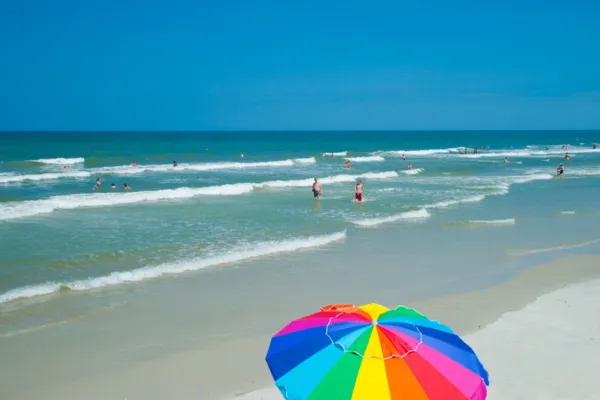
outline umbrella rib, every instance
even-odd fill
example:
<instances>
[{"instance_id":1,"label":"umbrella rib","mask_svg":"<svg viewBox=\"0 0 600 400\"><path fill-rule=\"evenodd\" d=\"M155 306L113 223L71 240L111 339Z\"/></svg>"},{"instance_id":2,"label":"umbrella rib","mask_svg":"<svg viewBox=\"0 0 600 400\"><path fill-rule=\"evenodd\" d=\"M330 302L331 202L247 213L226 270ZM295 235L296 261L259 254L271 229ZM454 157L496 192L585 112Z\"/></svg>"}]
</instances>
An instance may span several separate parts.
<instances>
[{"instance_id":1,"label":"umbrella rib","mask_svg":"<svg viewBox=\"0 0 600 400\"><path fill-rule=\"evenodd\" d=\"M412 324L415 328L419 335L418 342L414 349L411 349L404 354L400 355L395 354L388 356L384 357L376 356L366 356L356 351L346 349L344 345L333 340L333 339L329 334L329 327L332 323L333 320L347 313L341 312L330 318L325 328L325 333L327 337L330 341L332 345L339 347L346 353L354 354L363 358L372 359L378 359L387 360L395 358L399 358L403 359L410 354L418 351L418 349L423 342L423 335L418 326Z\"/></svg>"}]
</instances>

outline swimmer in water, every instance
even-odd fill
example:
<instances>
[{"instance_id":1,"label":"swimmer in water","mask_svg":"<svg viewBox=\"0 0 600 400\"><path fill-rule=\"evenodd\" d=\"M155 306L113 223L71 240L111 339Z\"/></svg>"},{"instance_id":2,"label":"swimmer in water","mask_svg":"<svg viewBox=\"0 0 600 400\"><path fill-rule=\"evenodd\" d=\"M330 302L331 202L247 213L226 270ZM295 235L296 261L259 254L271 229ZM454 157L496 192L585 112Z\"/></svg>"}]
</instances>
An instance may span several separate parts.
<instances>
[{"instance_id":1,"label":"swimmer in water","mask_svg":"<svg viewBox=\"0 0 600 400\"><path fill-rule=\"evenodd\" d=\"M112 183L111 185L111 189L116 189L116 187L115 183Z\"/></svg>"},{"instance_id":2,"label":"swimmer in water","mask_svg":"<svg viewBox=\"0 0 600 400\"><path fill-rule=\"evenodd\" d=\"M134 160L131 165L133 167L137 167L137 164L135 160Z\"/></svg>"},{"instance_id":3,"label":"swimmer in water","mask_svg":"<svg viewBox=\"0 0 600 400\"><path fill-rule=\"evenodd\" d=\"M569 152L565 153L564 159L569 160L571 159L571 156L567 153Z\"/></svg>"},{"instance_id":4,"label":"swimmer in water","mask_svg":"<svg viewBox=\"0 0 600 400\"><path fill-rule=\"evenodd\" d=\"M406 158L404 154L402 156L402 160L405 161L406 161Z\"/></svg>"},{"instance_id":5,"label":"swimmer in water","mask_svg":"<svg viewBox=\"0 0 600 400\"><path fill-rule=\"evenodd\" d=\"M97 178L97 180L93 189L94 190L99 189L101 184L101 178Z\"/></svg>"},{"instance_id":6,"label":"swimmer in water","mask_svg":"<svg viewBox=\"0 0 600 400\"><path fill-rule=\"evenodd\" d=\"M345 168L351 168L351 164L349 160L348 159L345 163Z\"/></svg>"},{"instance_id":7,"label":"swimmer in water","mask_svg":"<svg viewBox=\"0 0 600 400\"><path fill-rule=\"evenodd\" d=\"M355 187L355 198L358 202L362 202L363 193L364 189L360 179L358 179L356 184Z\"/></svg>"},{"instance_id":8,"label":"swimmer in water","mask_svg":"<svg viewBox=\"0 0 600 400\"><path fill-rule=\"evenodd\" d=\"M319 183L317 178L315 176L314 181L314 182L312 186L312 191L315 199L316 199L320 198L322 191L322 185Z\"/></svg>"},{"instance_id":9,"label":"swimmer in water","mask_svg":"<svg viewBox=\"0 0 600 400\"><path fill-rule=\"evenodd\" d=\"M67 170L67 166L63 166L63 170Z\"/></svg>"},{"instance_id":10,"label":"swimmer in water","mask_svg":"<svg viewBox=\"0 0 600 400\"><path fill-rule=\"evenodd\" d=\"M124 184L124 189L125 191L130 190L131 190L131 187L129 186L125 183Z\"/></svg>"},{"instance_id":11,"label":"swimmer in water","mask_svg":"<svg viewBox=\"0 0 600 400\"><path fill-rule=\"evenodd\" d=\"M173 167L177 167L178 165L176 161L173 161Z\"/></svg>"},{"instance_id":12,"label":"swimmer in water","mask_svg":"<svg viewBox=\"0 0 600 400\"><path fill-rule=\"evenodd\" d=\"M507 157L505 157L504 160L505 163L508 163L509 161Z\"/></svg>"},{"instance_id":13,"label":"swimmer in water","mask_svg":"<svg viewBox=\"0 0 600 400\"><path fill-rule=\"evenodd\" d=\"M408 170L412 170L412 164L408 164Z\"/></svg>"}]
</instances>

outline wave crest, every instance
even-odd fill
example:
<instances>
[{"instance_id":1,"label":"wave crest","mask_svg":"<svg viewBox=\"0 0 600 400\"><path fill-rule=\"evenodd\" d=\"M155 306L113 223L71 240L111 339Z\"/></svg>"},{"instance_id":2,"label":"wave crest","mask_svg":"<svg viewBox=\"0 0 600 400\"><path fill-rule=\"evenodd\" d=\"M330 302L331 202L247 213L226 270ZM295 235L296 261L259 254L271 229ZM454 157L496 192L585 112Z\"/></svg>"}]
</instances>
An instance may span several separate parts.
<instances>
[{"instance_id":1,"label":"wave crest","mask_svg":"<svg viewBox=\"0 0 600 400\"><path fill-rule=\"evenodd\" d=\"M59 158L43 159L29 160L30 162L37 163L45 164L60 165L70 165L84 163L85 161L86 160L82 157L79 157L75 158Z\"/></svg>"},{"instance_id":2,"label":"wave crest","mask_svg":"<svg viewBox=\"0 0 600 400\"><path fill-rule=\"evenodd\" d=\"M228 252L205 258L201 258L140 268L129 271L114 272L104 276L68 282L49 282L37 285L31 285L10 290L0 296L0 303L5 303L19 299L28 298L55 293L65 289L76 291L83 291L121 284L141 281L147 279L156 278L164 275L177 274L219 265L233 263L249 259L322 246L345 239L347 233L343 231L332 234L320 236L311 236L280 241L262 242L256 243L242 247L235 248Z\"/></svg>"},{"instance_id":3,"label":"wave crest","mask_svg":"<svg viewBox=\"0 0 600 400\"><path fill-rule=\"evenodd\" d=\"M119 193L96 193L55 196L39 200L29 200L21 202L12 202L0 204L0 220L10 220L50 213L56 210L67 210L80 208L105 207L150 202L187 199L199 196L223 196L240 195L249 193L258 188L270 188L309 187L314 183L312 178L307 179L279 181L268 181L260 183L241 183L195 188L184 187L175 189L167 189L152 191L129 192ZM357 178L376 179L387 179L397 177L397 173L393 171L367 173L359 175L336 175L319 179L322 184L331 184L347 182L354 182Z\"/></svg>"},{"instance_id":4,"label":"wave crest","mask_svg":"<svg viewBox=\"0 0 600 400\"><path fill-rule=\"evenodd\" d=\"M28 181L35 181L54 180L68 178L86 178L91 176L90 172L80 171L75 172L52 173L36 174L17 175L5 176L0 176L0 184L12 183L16 183Z\"/></svg>"},{"instance_id":5,"label":"wave crest","mask_svg":"<svg viewBox=\"0 0 600 400\"><path fill-rule=\"evenodd\" d=\"M360 157L350 157L344 158L349 161L358 163L363 162L381 162L385 161L384 157L380 156L364 156Z\"/></svg>"},{"instance_id":6,"label":"wave crest","mask_svg":"<svg viewBox=\"0 0 600 400\"><path fill-rule=\"evenodd\" d=\"M363 227L371 227L383 224L388 223L394 222L402 220L414 220L428 218L432 215L425 209L421 209L419 210L406 212L386 217L375 218L371 218L353 221L350 222Z\"/></svg>"}]
</instances>

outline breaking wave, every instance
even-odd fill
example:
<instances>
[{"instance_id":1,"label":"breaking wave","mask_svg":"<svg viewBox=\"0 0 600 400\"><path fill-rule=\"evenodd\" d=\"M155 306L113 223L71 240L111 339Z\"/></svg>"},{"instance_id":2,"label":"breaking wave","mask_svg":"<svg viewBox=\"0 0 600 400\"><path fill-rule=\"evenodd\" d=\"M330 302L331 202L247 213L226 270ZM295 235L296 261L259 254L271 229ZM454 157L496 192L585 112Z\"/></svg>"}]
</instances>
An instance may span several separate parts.
<instances>
[{"instance_id":1,"label":"breaking wave","mask_svg":"<svg viewBox=\"0 0 600 400\"><path fill-rule=\"evenodd\" d=\"M457 148L450 148L446 149L436 149L414 150L402 150L382 151L378 151L371 153L374 155L387 156L391 157L414 156L427 156L439 154L443 154L458 153Z\"/></svg>"},{"instance_id":2,"label":"breaking wave","mask_svg":"<svg viewBox=\"0 0 600 400\"><path fill-rule=\"evenodd\" d=\"M345 158L346 160L359 163L362 162L380 162L385 161L384 157L380 156L364 156L360 157L349 157Z\"/></svg>"},{"instance_id":3,"label":"breaking wave","mask_svg":"<svg viewBox=\"0 0 600 400\"><path fill-rule=\"evenodd\" d=\"M421 209L419 210L406 212L386 217L375 218L371 218L353 221L350 221L354 224L364 227L371 227L383 224L388 223L394 222L402 220L414 220L428 218L432 215L425 209Z\"/></svg>"},{"instance_id":4,"label":"breaking wave","mask_svg":"<svg viewBox=\"0 0 600 400\"><path fill-rule=\"evenodd\" d=\"M232 169L260 168L271 167L287 167L299 164L312 164L317 162L313 156L308 158L303 158L274 161L256 162L220 162L208 163L178 164L177 168L172 165L168 164L139 165L135 167L128 165L124 166L106 167L97 168L89 170L92 174L105 174L128 175L136 174L146 172L168 172L191 171L208 171Z\"/></svg>"},{"instance_id":5,"label":"breaking wave","mask_svg":"<svg viewBox=\"0 0 600 400\"><path fill-rule=\"evenodd\" d=\"M424 171L425 170L421 168L417 168L415 169L400 171L400 172L407 175L416 175Z\"/></svg>"},{"instance_id":6,"label":"breaking wave","mask_svg":"<svg viewBox=\"0 0 600 400\"><path fill-rule=\"evenodd\" d=\"M79 158L58 158L44 159L28 160L31 162L44 164L61 165L70 165L84 163L85 159L81 157L77 157Z\"/></svg>"},{"instance_id":7,"label":"breaking wave","mask_svg":"<svg viewBox=\"0 0 600 400\"><path fill-rule=\"evenodd\" d=\"M241 183L195 188L182 187L182 188L151 191L112 193L91 193L55 196L39 200L29 200L21 202L9 202L0 204L0 220L9 220L50 213L56 210L64 210L95 207L106 207L139 203L189 199L198 196L223 196L240 195L252 192L256 189L273 188L304 187L311 187L314 179L293 180L271 181L256 183ZM331 184L355 181L358 178L363 179L389 179L399 176L394 170L386 172L375 172L358 175L338 175L326 177L319 179L322 184Z\"/></svg>"},{"instance_id":8,"label":"breaking wave","mask_svg":"<svg viewBox=\"0 0 600 400\"><path fill-rule=\"evenodd\" d=\"M47 282L42 284L26 286L13 289L0 295L0 304L20 299L28 298L55 293L67 289L74 291L83 291L116 285L141 281L166 275L177 274L225 264L233 263L259 257L323 246L342 240L346 237L346 231L328 235L318 236L312 236L279 241L261 242L238 247L226 252L205 258L199 258L154 266L148 266L128 271L114 272L107 275L80 280L65 282Z\"/></svg>"},{"instance_id":9,"label":"breaking wave","mask_svg":"<svg viewBox=\"0 0 600 400\"><path fill-rule=\"evenodd\" d=\"M0 176L0 184L12 183L16 183L28 181L37 181L54 180L66 178L86 178L92 175L88 172L84 171L79 171L75 172L51 173L36 174L16 175Z\"/></svg>"}]
</instances>

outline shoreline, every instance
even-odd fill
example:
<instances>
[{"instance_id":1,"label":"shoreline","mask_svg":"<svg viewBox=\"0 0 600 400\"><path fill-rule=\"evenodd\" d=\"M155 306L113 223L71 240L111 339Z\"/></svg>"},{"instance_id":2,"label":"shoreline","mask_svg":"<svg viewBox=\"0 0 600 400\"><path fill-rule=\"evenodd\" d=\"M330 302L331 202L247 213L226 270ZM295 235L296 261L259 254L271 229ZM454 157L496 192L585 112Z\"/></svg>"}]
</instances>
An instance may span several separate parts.
<instances>
[{"instance_id":1,"label":"shoreline","mask_svg":"<svg viewBox=\"0 0 600 400\"><path fill-rule=\"evenodd\" d=\"M239 327L235 331L225 325L222 329L227 335L207 333L211 336L204 346L195 342L181 343L182 351L162 354L160 344L144 343L144 337L139 337L137 349L122 348L126 355L139 355L138 359L126 358L126 364L114 362L114 368L105 368L98 371L83 369L80 375L66 379L69 364L49 371L40 364L27 373L34 375L44 373L57 377L46 384L26 385L20 390L14 387L1 398L17 400L36 398L55 399L140 399L149 400L165 398L219 400L255 395L257 391L273 385L264 358L271 337L284 317L290 320L304 314L309 305L312 311L312 301L293 306L298 315L289 312L285 305L274 307L275 315L254 310L250 304L231 312L240 313ZM507 281L486 288L418 301L407 301L406 305L415 308L432 319L438 319L462 335L478 331L509 312L521 309L543 295L567 286L600 278L600 255L569 255L557 260L521 271ZM13 374L6 363L7 381L25 378L16 371ZM86 322L87 326L103 327L108 323L99 317L97 321ZM51 330L41 334L38 340L59 335ZM155 324L162 320L167 316L157 311ZM262 293L254 293L256 308ZM217 301L219 291L207 294ZM332 298L332 300L347 300L350 293L344 298ZM308 284L301 280L295 283L302 286ZM491 369L490 374L493 383L495 373ZM130 318L131 314L126 313L120 318ZM111 329L118 329L118 325L110 324ZM398 304L383 304L391 308ZM47 360L42 354L35 357ZM225 303L218 306L231 307ZM383 298L392 298L386 293Z\"/></svg>"}]
</instances>

